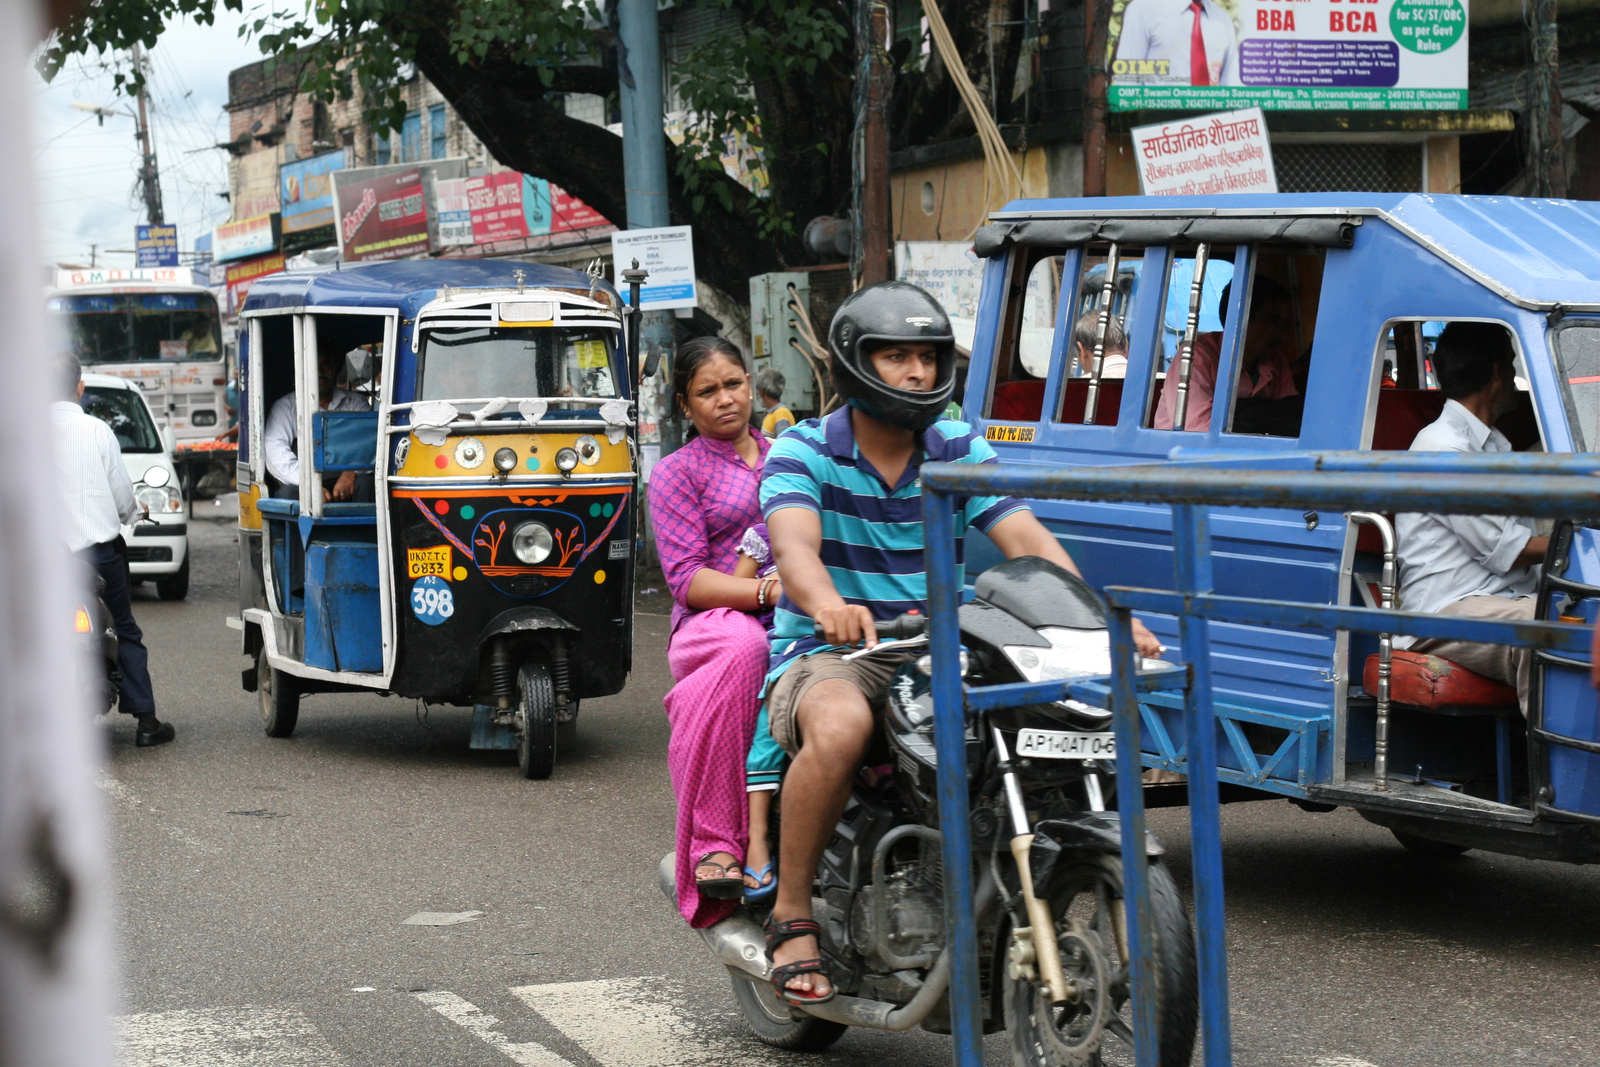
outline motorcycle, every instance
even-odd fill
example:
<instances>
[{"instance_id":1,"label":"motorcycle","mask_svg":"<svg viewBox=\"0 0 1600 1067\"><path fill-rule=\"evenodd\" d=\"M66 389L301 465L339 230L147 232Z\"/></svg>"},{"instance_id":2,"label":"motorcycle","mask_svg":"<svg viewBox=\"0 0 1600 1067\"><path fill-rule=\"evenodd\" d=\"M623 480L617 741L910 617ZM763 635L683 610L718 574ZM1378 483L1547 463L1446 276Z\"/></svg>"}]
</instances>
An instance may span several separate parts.
<instances>
[{"instance_id":1,"label":"motorcycle","mask_svg":"<svg viewBox=\"0 0 1600 1067\"><path fill-rule=\"evenodd\" d=\"M84 686L94 693L92 707L96 716L114 708L119 698L121 677L118 662L118 637L103 595L103 582L96 576L92 596L75 607L73 625L76 640L80 645L78 660L79 668L89 667L93 676L84 679Z\"/></svg>"},{"instance_id":2,"label":"motorcycle","mask_svg":"<svg viewBox=\"0 0 1600 1067\"><path fill-rule=\"evenodd\" d=\"M1109 710L1069 701L969 714L965 735L985 1033L1005 1030L1016 1067L1099 1067L1111 1038L1132 1055L1133 1035L1119 821L1115 810L1115 751ZM813 879L813 908L835 997L818 1005L791 1006L773 992L762 927L768 912L746 907L700 934L729 972L742 1016L758 1040L780 1048L813 1052L830 1046L850 1026L949 1033L950 958L946 947L929 654L909 656L927 645L926 617L909 614L878 628L880 642L854 656L898 654L909 659L894 675L880 731L891 765L861 775ZM1023 557L997 565L977 577L976 598L959 609L964 678L981 685L1110 674L1109 634L1100 598L1080 578L1041 558ZM1198 997L1193 932L1158 842L1147 834L1155 952L1159 1061L1165 1067L1188 1065L1195 1041ZM662 889L673 897L672 855L661 866ZM1168 665L1145 659L1146 669Z\"/></svg>"}]
</instances>

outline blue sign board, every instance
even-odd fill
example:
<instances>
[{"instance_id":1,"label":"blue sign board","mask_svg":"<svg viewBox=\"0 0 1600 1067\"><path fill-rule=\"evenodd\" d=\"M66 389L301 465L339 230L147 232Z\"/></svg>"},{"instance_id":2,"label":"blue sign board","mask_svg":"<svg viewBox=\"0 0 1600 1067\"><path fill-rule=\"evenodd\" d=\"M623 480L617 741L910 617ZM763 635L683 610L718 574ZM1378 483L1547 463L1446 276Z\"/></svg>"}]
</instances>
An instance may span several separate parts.
<instances>
[{"instance_id":1,"label":"blue sign board","mask_svg":"<svg viewBox=\"0 0 1600 1067\"><path fill-rule=\"evenodd\" d=\"M292 233L333 224L335 215L332 173L345 167L345 153L342 148L303 160L282 164L280 170L281 232Z\"/></svg>"},{"instance_id":2,"label":"blue sign board","mask_svg":"<svg viewBox=\"0 0 1600 1067\"><path fill-rule=\"evenodd\" d=\"M179 263L176 225L137 225L135 246L138 268L176 267Z\"/></svg>"}]
</instances>

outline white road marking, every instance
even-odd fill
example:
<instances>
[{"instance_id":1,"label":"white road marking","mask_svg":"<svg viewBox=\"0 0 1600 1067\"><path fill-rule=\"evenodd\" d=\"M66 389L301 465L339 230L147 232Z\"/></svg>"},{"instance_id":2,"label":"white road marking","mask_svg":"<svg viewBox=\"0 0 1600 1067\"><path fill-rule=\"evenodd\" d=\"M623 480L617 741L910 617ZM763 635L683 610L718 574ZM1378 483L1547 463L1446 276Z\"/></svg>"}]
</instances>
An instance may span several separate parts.
<instances>
[{"instance_id":1,"label":"white road marking","mask_svg":"<svg viewBox=\"0 0 1600 1067\"><path fill-rule=\"evenodd\" d=\"M413 994L419 1001L524 1067L571 1067L570 1063L538 1042L515 1043L499 1030L500 1020L453 993L446 991L431 991Z\"/></svg>"},{"instance_id":2,"label":"white road marking","mask_svg":"<svg viewBox=\"0 0 1600 1067\"><path fill-rule=\"evenodd\" d=\"M124 1067L329 1067L346 1062L304 1015L295 1010L248 1007L190 1010L128 1015L117 1020Z\"/></svg>"},{"instance_id":3,"label":"white road marking","mask_svg":"<svg viewBox=\"0 0 1600 1067\"><path fill-rule=\"evenodd\" d=\"M686 1022L684 1007L674 988L659 978L634 978L512 987L511 991L605 1067L697 1067L728 1062L729 1050L727 1040L699 1034ZM737 1056L740 1067L786 1064L793 1067L794 1057L779 1059L741 1042Z\"/></svg>"},{"instance_id":4,"label":"white road marking","mask_svg":"<svg viewBox=\"0 0 1600 1067\"><path fill-rule=\"evenodd\" d=\"M1314 1061L1310 1067L1378 1067L1368 1061L1355 1057L1339 1055L1320 1057Z\"/></svg>"}]
</instances>

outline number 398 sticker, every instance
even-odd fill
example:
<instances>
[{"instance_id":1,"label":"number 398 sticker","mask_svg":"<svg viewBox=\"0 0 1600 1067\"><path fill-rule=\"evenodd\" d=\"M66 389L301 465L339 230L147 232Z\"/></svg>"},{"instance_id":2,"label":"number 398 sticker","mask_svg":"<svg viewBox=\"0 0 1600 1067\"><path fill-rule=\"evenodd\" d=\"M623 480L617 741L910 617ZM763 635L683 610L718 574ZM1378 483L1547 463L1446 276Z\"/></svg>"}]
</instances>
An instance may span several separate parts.
<instances>
[{"instance_id":1,"label":"number 398 sticker","mask_svg":"<svg viewBox=\"0 0 1600 1067\"><path fill-rule=\"evenodd\" d=\"M413 585L410 601L413 612L422 623L432 626L440 625L454 614L454 598L450 586L438 577L430 575L418 579Z\"/></svg>"}]
</instances>

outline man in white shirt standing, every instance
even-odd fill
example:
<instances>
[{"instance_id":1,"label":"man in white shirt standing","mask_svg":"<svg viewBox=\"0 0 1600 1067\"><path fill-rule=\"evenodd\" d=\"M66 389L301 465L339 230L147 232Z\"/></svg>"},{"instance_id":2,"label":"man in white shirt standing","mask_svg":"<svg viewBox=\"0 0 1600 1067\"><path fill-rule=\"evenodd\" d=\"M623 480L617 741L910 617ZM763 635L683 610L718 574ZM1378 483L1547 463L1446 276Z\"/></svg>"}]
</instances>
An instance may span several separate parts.
<instances>
[{"instance_id":1,"label":"man in white shirt standing","mask_svg":"<svg viewBox=\"0 0 1600 1067\"><path fill-rule=\"evenodd\" d=\"M268 414L264 430L264 447L267 470L276 483L271 496L298 500L300 471L297 450L298 428L295 392L291 391L273 404ZM319 352L318 378L319 408L329 411L368 411L370 406L360 394L337 386L338 366L333 356ZM356 472L346 471L323 486L323 502L346 502L354 499L357 483Z\"/></svg>"},{"instance_id":2,"label":"man in white shirt standing","mask_svg":"<svg viewBox=\"0 0 1600 1067\"><path fill-rule=\"evenodd\" d=\"M70 352L61 353L55 363L64 398L51 405L61 480L63 533L69 550L92 566L104 585L103 596L118 638L118 664L121 675L119 709L137 719L135 742L140 747L159 745L175 739L175 727L157 720L148 664L148 653L132 611L125 543L121 535L121 526L141 518L145 511L137 502L114 432L102 421L85 413L79 404L83 390L79 360Z\"/></svg>"},{"instance_id":3,"label":"man in white shirt standing","mask_svg":"<svg viewBox=\"0 0 1600 1067\"><path fill-rule=\"evenodd\" d=\"M1235 26L1231 17L1215 0L1131 0L1124 9L1115 54L1117 62L1128 61L1125 73L1119 65L1114 80L1120 84L1211 86L1236 86L1240 84Z\"/></svg>"},{"instance_id":4,"label":"man in white shirt standing","mask_svg":"<svg viewBox=\"0 0 1600 1067\"><path fill-rule=\"evenodd\" d=\"M1399 604L1404 610L1457 616L1513 620L1533 619L1540 567L1548 546L1529 520L1511 517L1401 513L1396 518L1401 583ZM1514 350L1507 328L1493 323L1457 322L1445 327L1436 345L1432 361L1447 402L1439 418L1420 432L1409 449L1418 452L1508 453L1513 449L1505 436L1491 427L1515 405ZM1526 715L1532 652L1527 646L1488 645L1454 640L1396 638L1396 648L1411 640L1410 651L1437 655L1477 673L1515 686Z\"/></svg>"}]
</instances>

